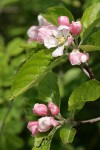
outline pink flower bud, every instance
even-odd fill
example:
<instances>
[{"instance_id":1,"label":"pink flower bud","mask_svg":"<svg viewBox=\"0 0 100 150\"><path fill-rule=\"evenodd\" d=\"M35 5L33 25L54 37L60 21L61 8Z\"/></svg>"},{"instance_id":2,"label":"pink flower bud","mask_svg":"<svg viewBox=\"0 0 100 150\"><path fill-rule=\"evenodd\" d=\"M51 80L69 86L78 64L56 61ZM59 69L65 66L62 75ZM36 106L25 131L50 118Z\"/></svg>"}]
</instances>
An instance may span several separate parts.
<instances>
[{"instance_id":1,"label":"pink flower bud","mask_svg":"<svg viewBox=\"0 0 100 150\"><path fill-rule=\"evenodd\" d=\"M89 54L87 53L82 53L78 51L72 51L69 55L69 60L72 65L81 65L79 64L84 63L89 60Z\"/></svg>"},{"instance_id":2,"label":"pink flower bud","mask_svg":"<svg viewBox=\"0 0 100 150\"><path fill-rule=\"evenodd\" d=\"M72 24L70 26L70 32L75 35L77 35L81 33L82 29L82 25L80 21L76 21L78 22L72 22Z\"/></svg>"},{"instance_id":3,"label":"pink flower bud","mask_svg":"<svg viewBox=\"0 0 100 150\"><path fill-rule=\"evenodd\" d=\"M66 16L60 16L58 19L58 23L59 25L63 25L70 26L69 18Z\"/></svg>"},{"instance_id":4,"label":"pink flower bud","mask_svg":"<svg viewBox=\"0 0 100 150\"><path fill-rule=\"evenodd\" d=\"M48 109L46 105L44 104L42 104L36 103L33 108L32 111L33 109L33 113L39 116L46 116L48 113Z\"/></svg>"},{"instance_id":5,"label":"pink flower bud","mask_svg":"<svg viewBox=\"0 0 100 150\"><path fill-rule=\"evenodd\" d=\"M38 129L40 132L44 132L48 131L51 127L59 125L59 123L52 117L43 117L39 119L38 122Z\"/></svg>"},{"instance_id":6,"label":"pink flower bud","mask_svg":"<svg viewBox=\"0 0 100 150\"><path fill-rule=\"evenodd\" d=\"M37 135L39 131L38 130L38 121L30 121L32 122L28 122L27 128L28 128L30 132L31 130L32 136L33 136Z\"/></svg>"},{"instance_id":7,"label":"pink flower bud","mask_svg":"<svg viewBox=\"0 0 100 150\"><path fill-rule=\"evenodd\" d=\"M54 102L49 102L48 104L48 108L52 115L58 115L59 111L59 110L58 106L53 103Z\"/></svg>"},{"instance_id":8,"label":"pink flower bud","mask_svg":"<svg viewBox=\"0 0 100 150\"><path fill-rule=\"evenodd\" d=\"M73 43L74 38L71 36L69 36L68 39L68 45L71 45L72 41Z\"/></svg>"},{"instance_id":9,"label":"pink flower bud","mask_svg":"<svg viewBox=\"0 0 100 150\"><path fill-rule=\"evenodd\" d=\"M89 54L87 53L81 53L81 58L80 58L82 63L84 63L88 61L89 59Z\"/></svg>"},{"instance_id":10,"label":"pink flower bud","mask_svg":"<svg viewBox=\"0 0 100 150\"><path fill-rule=\"evenodd\" d=\"M32 26L28 29L27 33L29 37L30 38L34 40L37 40L38 32L39 27L37 26Z\"/></svg>"},{"instance_id":11,"label":"pink flower bud","mask_svg":"<svg viewBox=\"0 0 100 150\"><path fill-rule=\"evenodd\" d=\"M77 51L72 51L69 55L69 60L72 65L80 65L81 63L80 56L81 58L81 52Z\"/></svg>"}]
</instances>

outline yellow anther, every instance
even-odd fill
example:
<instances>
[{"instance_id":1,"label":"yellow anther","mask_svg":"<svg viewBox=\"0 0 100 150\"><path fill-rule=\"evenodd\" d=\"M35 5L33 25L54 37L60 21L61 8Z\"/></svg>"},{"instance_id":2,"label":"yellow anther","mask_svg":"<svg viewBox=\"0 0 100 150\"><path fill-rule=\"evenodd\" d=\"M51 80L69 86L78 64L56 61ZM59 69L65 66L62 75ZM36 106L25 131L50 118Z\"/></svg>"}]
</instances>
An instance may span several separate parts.
<instances>
[{"instance_id":1,"label":"yellow anther","mask_svg":"<svg viewBox=\"0 0 100 150\"><path fill-rule=\"evenodd\" d=\"M61 44L65 42L65 38L63 37L58 37L58 43Z\"/></svg>"}]
</instances>

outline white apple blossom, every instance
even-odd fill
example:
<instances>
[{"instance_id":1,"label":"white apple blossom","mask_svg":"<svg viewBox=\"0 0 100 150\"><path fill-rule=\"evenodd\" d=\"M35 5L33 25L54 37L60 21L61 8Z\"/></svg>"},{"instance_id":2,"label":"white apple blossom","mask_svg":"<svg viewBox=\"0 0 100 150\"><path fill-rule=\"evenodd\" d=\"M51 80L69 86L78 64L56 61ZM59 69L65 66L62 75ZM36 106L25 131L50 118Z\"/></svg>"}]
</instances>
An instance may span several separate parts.
<instances>
[{"instance_id":1,"label":"white apple blossom","mask_svg":"<svg viewBox=\"0 0 100 150\"><path fill-rule=\"evenodd\" d=\"M58 28L53 30L53 34L51 35L46 36L44 39L44 43L45 47L47 47L49 49L55 47L57 48L53 51L52 55L53 57L62 56L63 55L64 47L64 46L68 46L72 43L73 39L74 38L70 35L69 31L70 33L70 27L64 25L60 25Z\"/></svg>"}]
</instances>

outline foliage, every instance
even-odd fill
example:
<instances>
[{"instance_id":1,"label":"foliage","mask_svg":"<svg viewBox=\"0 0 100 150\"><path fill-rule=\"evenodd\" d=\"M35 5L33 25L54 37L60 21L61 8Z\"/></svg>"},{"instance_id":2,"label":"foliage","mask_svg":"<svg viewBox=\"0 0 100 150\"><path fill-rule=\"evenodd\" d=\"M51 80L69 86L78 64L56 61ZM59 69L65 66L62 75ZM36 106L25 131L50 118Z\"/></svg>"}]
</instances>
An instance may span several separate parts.
<instances>
[{"instance_id":1,"label":"foliage","mask_svg":"<svg viewBox=\"0 0 100 150\"><path fill-rule=\"evenodd\" d=\"M77 0L77 2L74 0L71 3L64 0L62 2L57 0L51 1L50 2L39 0L32 1L10 0L9 1L5 0L6 1L1 1L0 9L2 21L4 25L1 26L1 32L3 36L0 36L0 102L1 106L0 125L0 130L1 134L0 141L0 146L1 150L12 149L12 150L29 149L33 146L33 150L49 150L51 144L51 148L55 149L82 150L88 149L91 145L91 141L97 140L94 145L91 149L99 150L100 145L99 140L99 131L100 127L99 123L95 124L91 128L89 124L85 127L74 127L73 122L73 117L74 115L76 120L87 119L97 117L100 113L99 107L100 103L99 99L100 95L100 81L99 83L100 74L99 70L100 70L98 54L100 53L100 39L98 38L100 34L100 3L94 4L88 8L87 6L94 3L94 1L86 1L83 6L81 1ZM88 79L78 67L72 68L68 61L66 55L55 59L51 55L53 49L49 50L44 47L43 45L36 42L33 42L29 44L26 43L26 32L29 26L36 23L36 16L40 11L47 20L54 24L58 25L57 20L59 16L66 15L70 18L70 21L75 20L72 18L77 18L77 19L82 17L81 21L83 26L79 45L80 49L85 51L90 52L91 56L89 63L95 73L96 80L92 80L88 81ZM55 128L49 132L38 137L34 138L30 136L26 128L26 122L33 120L38 118L31 113L32 108L35 103L47 103L52 99L61 109L61 115L68 119L68 124L61 128L59 127L55 129ZM75 14L75 17L73 17L76 8L80 8L76 11L82 11L82 7L87 8L83 15L83 16ZM3 15L5 16L8 21L8 28L5 22ZM9 19L8 19L10 13L16 13ZM44 12L45 7L46 8L50 6L53 6L48 9ZM72 143L71 145L67 144L61 144L64 143ZM63 7L70 7L69 10ZM80 144L77 142L80 138ZM60 7L52 7L56 5ZM18 14L21 10L22 14ZM26 113L24 115L24 108ZM34 146L32 145L34 140ZM43 3L42 6L39 4ZM10 91L10 86L11 88L11 94ZM10 98L10 104L9 101L9 96ZM33 23L33 18L35 18ZM93 131L91 134L91 130ZM8 8L11 7L12 9ZM11 100L16 99L13 101Z\"/></svg>"}]
</instances>

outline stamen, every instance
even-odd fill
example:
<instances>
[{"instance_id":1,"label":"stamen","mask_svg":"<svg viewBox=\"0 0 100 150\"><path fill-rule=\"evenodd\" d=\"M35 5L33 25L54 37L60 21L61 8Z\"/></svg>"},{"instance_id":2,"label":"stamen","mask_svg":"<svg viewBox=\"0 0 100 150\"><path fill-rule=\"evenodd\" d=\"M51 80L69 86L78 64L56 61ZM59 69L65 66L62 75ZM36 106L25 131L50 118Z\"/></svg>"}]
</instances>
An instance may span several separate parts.
<instances>
[{"instance_id":1,"label":"stamen","mask_svg":"<svg viewBox=\"0 0 100 150\"><path fill-rule=\"evenodd\" d=\"M65 42L65 38L63 37L58 37L58 44L61 44Z\"/></svg>"}]
</instances>

